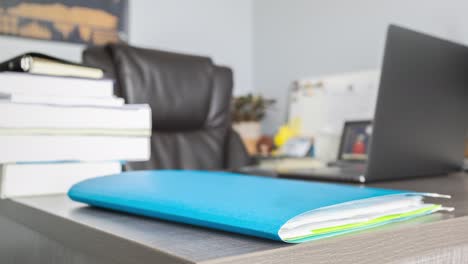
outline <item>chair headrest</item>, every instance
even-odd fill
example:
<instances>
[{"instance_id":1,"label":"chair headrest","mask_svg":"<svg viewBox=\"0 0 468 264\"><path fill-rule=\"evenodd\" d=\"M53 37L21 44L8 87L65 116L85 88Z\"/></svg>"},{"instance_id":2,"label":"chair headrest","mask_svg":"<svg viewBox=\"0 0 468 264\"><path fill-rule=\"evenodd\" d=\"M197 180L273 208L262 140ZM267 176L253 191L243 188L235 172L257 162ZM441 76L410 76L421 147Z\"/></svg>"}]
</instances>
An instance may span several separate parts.
<instances>
[{"instance_id":1,"label":"chair headrest","mask_svg":"<svg viewBox=\"0 0 468 264\"><path fill-rule=\"evenodd\" d=\"M114 61L116 77L120 85L124 99L129 103L145 103L151 105L153 122L153 130L187 130L198 129L204 126L210 111L210 105L213 94L213 82L214 66L210 58L139 48L122 45L112 45L111 50Z\"/></svg>"}]
</instances>

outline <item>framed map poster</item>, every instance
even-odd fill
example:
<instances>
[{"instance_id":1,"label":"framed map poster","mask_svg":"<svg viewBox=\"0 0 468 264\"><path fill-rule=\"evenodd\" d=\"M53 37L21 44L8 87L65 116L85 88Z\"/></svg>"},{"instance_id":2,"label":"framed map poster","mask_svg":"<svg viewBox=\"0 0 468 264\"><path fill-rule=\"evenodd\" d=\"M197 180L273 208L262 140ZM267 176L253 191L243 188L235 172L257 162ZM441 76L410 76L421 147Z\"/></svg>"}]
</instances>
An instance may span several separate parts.
<instances>
[{"instance_id":1,"label":"framed map poster","mask_svg":"<svg viewBox=\"0 0 468 264\"><path fill-rule=\"evenodd\" d=\"M47 40L100 45L127 40L128 32L127 22L128 16L128 0L100 0L96 1L84 0L0 0L0 34L5 35Z\"/></svg>"}]
</instances>

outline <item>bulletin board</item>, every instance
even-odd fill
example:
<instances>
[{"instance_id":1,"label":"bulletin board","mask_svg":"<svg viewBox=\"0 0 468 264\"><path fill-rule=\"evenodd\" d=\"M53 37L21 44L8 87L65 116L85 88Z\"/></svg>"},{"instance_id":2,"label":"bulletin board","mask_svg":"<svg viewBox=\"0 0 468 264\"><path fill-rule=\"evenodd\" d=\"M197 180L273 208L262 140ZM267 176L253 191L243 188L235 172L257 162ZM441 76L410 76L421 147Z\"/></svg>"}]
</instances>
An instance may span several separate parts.
<instances>
[{"instance_id":1,"label":"bulletin board","mask_svg":"<svg viewBox=\"0 0 468 264\"><path fill-rule=\"evenodd\" d=\"M363 71L310 78L305 78L295 81L290 94L288 120L298 120L301 124L301 134L305 136L313 136L318 133L341 134L342 129L345 121L373 120L380 77L380 71L376 70L368 70Z\"/></svg>"}]
</instances>

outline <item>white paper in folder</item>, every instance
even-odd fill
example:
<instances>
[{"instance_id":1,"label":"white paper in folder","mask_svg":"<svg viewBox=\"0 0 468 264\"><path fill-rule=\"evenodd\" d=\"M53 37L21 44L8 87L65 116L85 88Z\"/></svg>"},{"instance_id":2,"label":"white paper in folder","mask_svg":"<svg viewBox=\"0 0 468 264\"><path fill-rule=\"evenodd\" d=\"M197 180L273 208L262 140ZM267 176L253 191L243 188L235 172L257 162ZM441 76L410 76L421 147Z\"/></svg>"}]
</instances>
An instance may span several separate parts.
<instances>
[{"instance_id":1,"label":"white paper in folder","mask_svg":"<svg viewBox=\"0 0 468 264\"><path fill-rule=\"evenodd\" d=\"M317 78L304 79L296 82L296 87L292 92L289 113L289 120L299 119L302 125L301 134L308 136L314 136L321 133L341 134L344 122L350 120L369 120L373 118L379 82L380 72L375 70L364 71L344 74L325 76Z\"/></svg>"}]
</instances>

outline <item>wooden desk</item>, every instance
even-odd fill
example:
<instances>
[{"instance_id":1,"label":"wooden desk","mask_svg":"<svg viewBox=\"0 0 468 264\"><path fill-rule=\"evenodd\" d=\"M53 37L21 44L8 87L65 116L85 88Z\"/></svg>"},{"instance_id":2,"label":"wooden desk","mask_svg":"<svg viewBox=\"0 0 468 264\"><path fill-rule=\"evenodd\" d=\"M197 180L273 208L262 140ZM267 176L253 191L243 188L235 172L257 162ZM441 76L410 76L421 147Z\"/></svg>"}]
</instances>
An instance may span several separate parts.
<instances>
[{"instance_id":1,"label":"wooden desk","mask_svg":"<svg viewBox=\"0 0 468 264\"><path fill-rule=\"evenodd\" d=\"M119 263L354 263L468 263L468 174L455 174L451 176L370 184L374 186L451 194L454 198L442 201L447 205L456 207L456 211L448 214L436 214L416 219L408 222L390 225L343 236L296 245L292 245L223 232L118 213L92 208L71 201L64 195L14 199L0 201L0 263L45 263L49 264L64 263L76 264Z\"/></svg>"}]
</instances>

